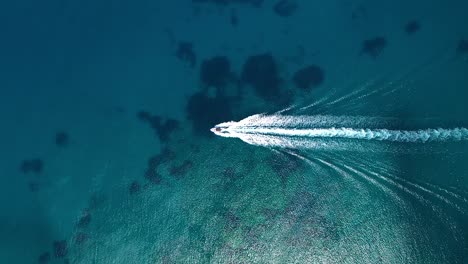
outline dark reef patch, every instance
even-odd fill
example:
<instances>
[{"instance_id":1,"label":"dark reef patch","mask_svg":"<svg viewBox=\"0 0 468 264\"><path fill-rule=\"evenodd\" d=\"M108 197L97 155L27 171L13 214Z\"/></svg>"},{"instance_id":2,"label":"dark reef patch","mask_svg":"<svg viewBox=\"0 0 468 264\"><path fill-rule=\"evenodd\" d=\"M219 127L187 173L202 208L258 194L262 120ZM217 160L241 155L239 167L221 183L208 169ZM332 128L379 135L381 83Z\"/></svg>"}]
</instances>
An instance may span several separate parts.
<instances>
[{"instance_id":1,"label":"dark reef patch","mask_svg":"<svg viewBox=\"0 0 468 264\"><path fill-rule=\"evenodd\" d=\"M129 193L132 195L139 193L141 190L141 186L139 182L135 180L131 184L130 182L129 189Z\"/></svg>"},{"instance_id":2,"label":"dark reef patch","mask_svg":"<svg viewBox=\"0 0 468 264\"><path fill-rule=\"evenodd\" d=\"M158 166L163 162L160 154L156 154L158 155L154 155L149 158L147 164L148 162L148 168L153 169L157 169Z\"/></svg>"},{"instance_id":3,"label":"dark reef patch","mask_svg":"<svg viewBox=\"0 0 468 264\"><path fill-rule=\"evenodd\" d=\"M231 75L230 63L227 57L223 56L217 56L210 59L204 60L202 63L200 71L200 78L204 85L211 87L222 88L226 86Z\"/></svg>"},{"instance_id":4,"label":"dark reef patch","mask_svg":"<svg viewBox=\"0 0 468 264\"><path fill-rule=\"evenodd\" d=\"M387 45L387 40L383 37L377 37L363 41L361 53L366 54L370 56L375 59L376 58L381 54L386 47Z\"/></svg>"},{"instance_id":5,"label":"dark reef patch","mask_svg":"<svg viewBox=\"0 0 468 264\"><path fill-rule=\"evenodd\" d=\"M54 252L54 256L57 258L63 258L68 254L67 243L65 240L61 240L57 241L54 241L53 244Z\"/></svg>"},{"instance_id":6,"label":"dark reef patch","mask_svg":"<svg viewBox=\"0 0 468 264\"><path fill-rule=\"evenodd\" d=\"M251 85L255 90L256 94L266 100L273 101L279 100L280 92L280 87L281 80L279 77L276 61L270 53L265 53L263 54L254 55L249 57L243 66L242 75L242 81L246 83Z\"/></svg>"},{"instance_id":7,"label":"dark reef patch","mask_svg":"<svg viewBox=\"0 0 468 264\"><path fill-rule=\"evenodd\" d=\"M177 49L176 54L177 58L189 64L192 68L195 67L196 63L196 55L193 49L193 44L189 42L180 42Z\"/></svg>"},{"instance_id":8,"label":"dark reef patch","mask_svg":"<svg viewBox=\"0 0 468 264\"><path fill-rule=\"evenodd\" d=\"M170 175L176 177L176 178L180 178L186 175L188 172L193 166L193 162L189 160L184 160L183 163L178 166L173 165L173 166L170 167L169 172Z\"/></svg>"},{"instance_id":9,"label":"dark reef patch","mask_svg":"<svg viewBox=\"0 0 468 264\"><path fill-rule=\"evenodd\" d=\"M174 160L176 157L176 153L172 150L166 146L161 151L159 155L162 157L162 161L165 162Z\"/></svg>"},{"instance_id":10,"label":"dark reef patch","mask_svg":"<svg viewBox=\"0 0 468 264\"><path fill-rule=\"evenodd\" d=\"M80 232L79 232L75 235L74 240L75 244L80 245L84 244L89 238L89 237L86 233Z\"/></svg>"},{"instance_id":11,"label":"dark reef patch","mask_svg":"<svg viewBox=\"0 0 468 264\"><path fill-rule=\"evenodd\" d=\"M361 4L360 4L355 8L354 8L351 14L351 19L353 20L364 19L368 17L367 10L365 6Z\"/></svg>"},{"instance_id":12,"label":"dark reef patch","mask_svg":"<svg viewBox=\"0 0 468 264\"><path fill-rule=\"evenodd\" d=\"M236 26L238 25L238 21L239 21L237 13L235 9L233 9L231 10L230 19L230 23L232 26Z\"/></svg>"},{"instance_id":13,"label":"dark reef patch","mask_svg":"<svg viewBox=\"0 0 468 264\"><path fill-rule=\"evenodd\" d=\"M147 163L147 167L145 171L144 176L149 182L156 185L160 184L162 180L162 176L157 172L159 165L174 160L176 156L175 152L174 152L166 146L162 149L160 153L152 156L148 159ZM138 193L141 189L140 185L137 181L133 181L129 186L129 190L130 194Z\"/></svg>"},{"instance_id":14,"label":"dark reef patch","mask_svg":"<svg viewBox=\"0 0 468 264\"><path fill-rule=\"evenodd\" d=\"M297 240L287 241L295 246L302 245L308 245L311 237L315 237L330 241L336 241L340 239L339 229L339 225L329 220L317 210L317 199L312 193L305 191L299 191L291 197L290 201L284 210L283 216L283 221L289 225L293 225L295 229L304 235L299 236Z\"/></svg>"},{"instance_id":15,"label":"dark reef patch","mask_svg":"<svg viewBox=\"0 0 468 264\"><path fill-rule=\"evenodd\" d=\"M38 263L41 264L45 264L50 262L51 258L51 256L49 252L45 252L41 254L38 258Z\"/></svg>"},{"instance_id":16,"label":"dark reef patch","mask_svg":"<svg viewBox=\"0 0 468 264\"><path fill-rule=\"evenodd\" d=\"M186 109L186 113L187 117L192 123L193 130L195 134L199 135L208 136L213 136L209 129L215 125L221 122L225 122L227 120L232 120L232 115L230 103L227 98L222 96L210 97L205 94L200 92L194 94L189 98Z\"/></svg>"},{"instance_id":17,"label":"dark reef patch","mask_svg":"<svg viewBox=\"0 0 468 264\"><path fill-rule=\"evenodd\" d=\"M277 2L273 7L274 12L279 16L283 17L287 17L292 15L297 11L298 7L298 5L296 1L294 0L281 0Z\"/></svg>"},{"instance_id":18,"label":"dark reef patch","mask_svg":"<svg viewBox=\"0 0 468 264\"><path fill-rule=\"evenodd\" d=\"M148 168L147 169L145 172L144 176L149 182L153 184L158 185L161 183L162 179L161 175L157 173L158 172L154 169Z\"/></svg>"},{"instance_id":19,"label":"dark reef patch","mask_svg":"<svg viewBox=\"0 0 468 264\"><path fill-rule=\"evenodd\" d=\"M20 171L26 174L31 173L40 174L43 170L44 164L43 166L43 161L40 159L36 158L36 159L25 160L24 159L20 165Z\"/></svg>"},{"instance_id":20,"label":"dark reef patch","mask_svg":"<svg viewBox=\"0 0 468 264\"><path fill-rule=\"evenodd\" d=\"M231 231L239 228L241 224L241 219L232 212L231 211L227 211L229 212L224 213L224 217L226 221L225 229L228 231Z\"/></svg>"},{"instance_id":21,"label":"dark reef patch","mask_svg":"<svg viewBox=\"0 0 468 264\"><path fill-rule=\"evenodd\" d=\"M165 163L174 159L175 159L176 155L174 151L170 150L168 147L164 147L159 154L154 155L149 158L147 164L148 162L148 168L154 169L158 169L157 168L160 164Z\"/></svg>"},{"instance_id":22,"label":"dark reef patch","mask_svg":"<svg viewBox=\"0 0 468 264\"><path fill-rule=\"evenodd\" d=\"M151 120L152 116L152 114L146 111L142 111L144 110L137 112L137 116L141 121L148 122Z\"/></svg>"},{"instance_id":23,"label":"dark reef patch","mask_svg":"<svg viewBox=\"0 0 468 264\"><path fill-rule=\"evenodd\" d=\"M68 145L69 143L69 137L68 133L61 131L63 132L60 132L56 133L55 138L55 144L60 147L64 147Z\"/></svg>"},{"instance_id":24,"label":"dark reef patch","mask_svg":"<svg viewBox=\"0 0 468 264\"><path fill-rule=\"evenodd\" d=\"M91 219L91 215L89 211L85 210L79 220L78 219L77 227L81 228L85 228L90 225Z\"/></svg>"},{"instance_id":25,"label":"dark reef patch","mask_svg":"<svg viewBox=\"0 0 468 264\"><path fill-rule=\"evenodd\" d=\"M179 123L177 120L173 119L167 119L163 120L163 118L159 116L155 115L153 115L150 113L146 111L140 111L137 113L137 117L142 121L149 124L161 142L165 142L170 139L170 134L174 131L179 128Z\"/></svg>"},{"instance_id":26,"label":"dark reef patch","mask_svg":"<svg viewBox=\"0 0 468 264\"><path fill-rule=\"evenodd\" d=\"M297 158L289 155L279 154L273 153L271 157L268 159L268 163L276 174L280 177L283 183L286 183L287 180L290 175L296 172L301 169L302 169L303 165L303 163Z\"/></svg>"},{"instance_id":27,"label":"dark reef patch","mask_svg":"<svg viewBox=\"0 0 468 264\"><path fill-rule=\"evenodd\" d=\"M97 192L93 192L95 193L92 193L90 198L88 202L87 210L89 210L91 211L99 207L104 205L108 198L107 197L107 196L102 193Z\"/></svg>"},{"instance_id":28,"label":"dark reef patch","mask_svg":"<svg viewBox=\"0 0 468 264\"><path fill-rule=\"evenodd\" d=\"M318 66L314 65L310 65L297 71L294 75L293 77L293 81L296 86L298 88L306 90L313 87L316 87L322 84L325 78L325 75L323 69Z\"/></svg>"},{"instance_id":29,"label":"dark reef patch","mask_svg":"<svg viewBox=\"0 0 468 264\"><path fill-rule=\"evenodd\" d=\"M34 193L38 191L39 191L40 187L39 183L37 182L30 182L29 181L28 186L29 191Z\"/></svg>"},{"instance_id":30,"label":"dark reef patch","mask_svg":"<svg viewBox=\"0 0 468 264\"><path fill-rule=\"evenodd\" d=\"M468 41L465 39L461 39L458 44L456 50L458 54L467 54L468 52Z\"/></svg>"},{"instance_id":31,"label":"dark reef patch","mask_svg":"<svg viewBox=\"0 0 468 264\"><path fill-rule=\"evenodd\" d=\"M421 27L421 26L419 22L415 20L411 20L406 24L404 28L405 32L409 35L411 35L419 31Z\"/></svg>"}]
</instances>

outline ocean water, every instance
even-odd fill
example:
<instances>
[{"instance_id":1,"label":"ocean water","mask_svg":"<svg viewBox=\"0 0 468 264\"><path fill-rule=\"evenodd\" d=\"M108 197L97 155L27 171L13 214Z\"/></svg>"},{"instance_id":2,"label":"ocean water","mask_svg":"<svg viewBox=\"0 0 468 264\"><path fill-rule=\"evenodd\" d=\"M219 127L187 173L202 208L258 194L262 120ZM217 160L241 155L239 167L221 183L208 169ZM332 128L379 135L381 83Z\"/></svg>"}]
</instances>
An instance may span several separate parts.
<instances>
[{"instance_id":1,"label":"ocean water","mask_svg":"<svg viewBox=\"0 0 468 264\"><path fill-rule=\"evenodd\" d=\"M453 141L414 143L329 138L316 147L303 148L248 144L238 138L217 137L208 130L220 122L235 121L259 113L314 117L325 115L359 129L382 128L398 130L468 127L468 22L466 1L410 1L295 0L57 1L20 1L0 2L0 147L0 263L468 263L468 141ZM364 118L368 126L353 123L357 116ZM294 138L282 135L281 142L292 143ZM316 146L310 139L300 141ZM254 133L250 143L260 138ZM291 129L314 124L299 124Z\"/></svg>"}]
</instances>

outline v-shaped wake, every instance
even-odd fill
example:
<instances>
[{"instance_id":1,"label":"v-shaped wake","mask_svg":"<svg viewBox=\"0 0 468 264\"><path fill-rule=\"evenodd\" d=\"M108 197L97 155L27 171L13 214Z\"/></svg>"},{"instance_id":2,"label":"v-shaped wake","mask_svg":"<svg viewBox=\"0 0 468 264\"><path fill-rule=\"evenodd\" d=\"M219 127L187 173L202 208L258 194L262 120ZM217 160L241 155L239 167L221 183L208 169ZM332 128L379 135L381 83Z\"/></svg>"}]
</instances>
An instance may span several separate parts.
<instances>
[{"instance_id":1,"label":"v-shaped wake","mask_svg":"<svg viewBox=\"0 0 468 264\"><path fill-rule=\"evenodd\" d=\"M248 117L238 122L227 122L216 125L211 131L220 136L225 137L233 137L238 138L250 144L269 147L306 148L313 148L325 143L319 140L328 139L345 139L357 141L367 140L370 141L381 141L407 143L417 143L436 142L459 141L468 140L468 129L463 127L449 128L430 128L415 130L401 130L380 128L390 121L377 118L334 116L300 116L266 115L261 114ZM328 141L329 145L334 143Z\"/></svg>"}]
</instances>

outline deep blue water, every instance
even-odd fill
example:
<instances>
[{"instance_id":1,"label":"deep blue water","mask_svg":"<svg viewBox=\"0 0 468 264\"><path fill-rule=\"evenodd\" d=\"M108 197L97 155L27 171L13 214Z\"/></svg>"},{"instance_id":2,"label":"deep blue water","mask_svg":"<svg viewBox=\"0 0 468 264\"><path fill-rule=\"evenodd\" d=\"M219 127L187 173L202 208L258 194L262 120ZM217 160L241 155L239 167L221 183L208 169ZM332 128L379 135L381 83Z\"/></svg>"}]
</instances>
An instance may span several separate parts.
<instances>
[{"instance_id":1,"label":"deep blue water","mask_svg":"<svg viewBox=\"0 0 468 264\"><path fill-rule=\"evenodd\" d=\"M208 130L217 123L241 119L252 114L274 112L293 105L288 113L294 115L356 115L397 119L397 129L452 127L468 127L468 26L466 1L386 1L318 0L94 1L22 1L0 2L0 147L0 263L468 263L468 145L464 142L451 142L420 146L401 144L393 151L383 151L379 146L370 144L365 151L272 149L249 145L237 139L216 137Z\"/></svg>"}]
</instances>

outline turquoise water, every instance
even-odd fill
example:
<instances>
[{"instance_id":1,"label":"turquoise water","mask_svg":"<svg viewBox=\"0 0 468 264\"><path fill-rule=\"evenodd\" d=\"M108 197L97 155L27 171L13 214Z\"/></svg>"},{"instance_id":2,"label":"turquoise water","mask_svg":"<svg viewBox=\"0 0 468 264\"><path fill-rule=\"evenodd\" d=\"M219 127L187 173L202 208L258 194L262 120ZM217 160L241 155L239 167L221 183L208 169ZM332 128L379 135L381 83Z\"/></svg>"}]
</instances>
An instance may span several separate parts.
<instances>
[{"instance_id":1,"label":"turquoise water","mask_svg":"<svg viewBox=\"0 0 468 264\"><path fill-rule=\"evenodd\" d=\"M224 1L125 2L121 1L50 1L43 3L26 0L0 4L0 119L2 123L0 131L0 213L0 263L466 263L468 259L468 146L466 142L447 142L419 145L363 142L358 152L348 141L330 140L329 147L339 141L344 148L322 150L269 148L250 145L238 139L213 136L208 129L220 122L242 119L253 114L274 112L293 106L286 114L295 115L369 116L397 120L390 128L403 129L468 127L467 90L467 50L459 48L468 35L465 1L446 3L419 1L282 1L288 8L275 7L276 1ZM305 89L298 87L294 74L310 65L317 65L324 73L324 80L309 72L317 84ZM386 45L376 54L362 49L366 40L373 40L384 37ZM420 28L409 34L404 26L415 20ZM256 59L262 61L248 70L246 65Z\"/></svg>"}]
</instances>

